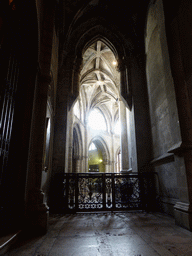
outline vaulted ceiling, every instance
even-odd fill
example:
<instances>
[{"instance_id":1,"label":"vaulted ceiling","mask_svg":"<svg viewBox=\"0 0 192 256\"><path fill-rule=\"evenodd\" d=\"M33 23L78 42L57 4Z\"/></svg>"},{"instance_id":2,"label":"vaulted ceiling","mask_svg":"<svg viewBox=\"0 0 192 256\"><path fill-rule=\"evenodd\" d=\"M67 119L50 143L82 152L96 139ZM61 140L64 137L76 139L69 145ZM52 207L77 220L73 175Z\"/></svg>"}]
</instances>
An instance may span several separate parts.
<instances>
[{"instance_id":1,"label":"vaulted ceiling","mask_svg":"<svg viewBox=\"0 0 192 256\"><path fill-rule=\"evenodd\" d=\"M148 5L151 0L136 0L128 1L120 0L116 1L106 0L64 0L63 3L65 10L65 21L67 26L74 21L74 18L81 17L86 14L86 15L91 17L93 15L93 11L97 11L97 15L104 16L108 19L112 19L118 26L123 28L121 29L127 28L128 23L131 23L128 25L133 25L135 30L142 25L141 22L145 17Z\"/></svg>"},{"instance_id":2,"label":"vaulted ceiling","mask_svg":"<svg viewBox=\"0 0 192 256\"><path fill-rule=\"evenodd\" d=\"M81 39L85 44L89 43L82 40L83 34L88 33L91 26L98 25L92 20L101 21L104 29L106 24L111 31L110 39L116 36L116 32L122 36L118 36L119 49L124 44L131 44L131 47L127 46L128 52L133 47L134 51L144 52L144 33L145 21L148 4L150 0L141 0L127 1L121 0L117 1L103 0L85 0L87 1L77 0L74 1L68 0L63 1L65 11L64 28L62 51L66 57L67 52L75 53L76 45L74 42L79 42ZM80 76L80 91L84 98L86 109L88 111L96 107L102 108L109 112L112 118L118 111L118 102L120 90L120 74L117 70L117 66L112 63L116 61L115 56L109 47L108 44L98 37L96 42L95 40L88 46L83 54L83 64Z\"/></svg>"},{"instance_id":3,"label":"vaulted ceiling","mask_svg":"<svg viewBox=\"0 0 192 256\"><path fill-rule=\"evenodd\" d=\"M66 0L63 1L64 15L64 42L67 38L68 41L68 36L81 24L83 24L90 20L94 18L104 18L112 27L116 27L121 34L127 38L131 38L131 39L138 47L142 47L144 38L144 30L146 19L146 14L148 6L150 0L138 0L130 1L120 0L116 1L104 0L73 0Z\"/></svg>"},{"instance_id":4,"label":"vaulted ceiling","mask_svg":"<svg viewBox=\"0 0 192 256\"><path fill-rule=\"evenodd\" d=\"M119 84L120 74L117 70L117 61L113 53L110 49L105 43L100 40L98 40L88 47L83 56L83 66L81 72L81 81L80 79L81 86L81 90L83 90L86 97L88 108L89 109L96 107L102 108L101 105L105 105L111 114L111 111L117 111L118 107L117 101L119 97Z\"/></svg>"}]
</instances>

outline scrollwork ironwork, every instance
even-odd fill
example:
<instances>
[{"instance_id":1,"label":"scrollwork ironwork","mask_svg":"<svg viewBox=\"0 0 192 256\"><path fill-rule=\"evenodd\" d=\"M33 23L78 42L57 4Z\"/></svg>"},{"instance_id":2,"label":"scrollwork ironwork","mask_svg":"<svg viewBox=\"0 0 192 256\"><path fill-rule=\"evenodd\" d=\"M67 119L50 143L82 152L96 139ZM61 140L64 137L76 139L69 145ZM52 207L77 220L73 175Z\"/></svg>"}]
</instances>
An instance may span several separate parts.
<instances>
[{"instance_id":1,"label":"scrollwork ironwork","mask_svg":"<svg viewBox=\"0 0 192 256\"><path fill-rule=\"evenodd\" d=\"M72 178L74 177L70 178L69 179L69 184L68 199L68 208L72 210L75 209L75 179Z\"/></svg>"},{"instance_id":2,"label":"scrollwork ironwork","mask_svg":"<svg viewBox=\"0 0 192 256\"><path fill-rule=\"evenodd\" d=\"M92 177L83 177L78 179L78 208L81 209L100 209L103 207L103 203L102 184L102 178Z\"/></svg>"},{"instance_id":3,"label":"scrollwork ironwork","mask_svg":"<svg viewBox=\"0 0 192 256\"><path fill-rule=\"evenodd\" d=\"M105 173L107 174L74 173L65 174L63 185L63 194L68 206L67 207L68 210L84 211L105 210L121 210L138 209L142 209L148 207L151 199L150 195L153 190L153 180L152 174L146 175L132 174L134 175L129 174Z\"/></svg>"}]
</instances>

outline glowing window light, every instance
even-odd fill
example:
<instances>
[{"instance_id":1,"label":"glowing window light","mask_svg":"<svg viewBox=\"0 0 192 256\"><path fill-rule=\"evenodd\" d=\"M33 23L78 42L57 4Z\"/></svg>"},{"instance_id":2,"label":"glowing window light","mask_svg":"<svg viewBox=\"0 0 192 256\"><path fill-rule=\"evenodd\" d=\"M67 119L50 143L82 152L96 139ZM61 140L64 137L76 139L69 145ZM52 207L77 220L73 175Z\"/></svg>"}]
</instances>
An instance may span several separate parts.
<instances>
[{"instance_id":1,"label":"glowing window light","mask_svg":"<svg viewBox=\"0 0 192 256\"><path fill-rule=\"evenodd\" d=\"M98 109L95 109L91 111L88 118L88 126L93 129L95 130L99 130L106 131L107 129L106 123L105 119L103 115Z\"/></svg>"},{"instance_id":2,"label":"glowing window light","mask_svg":"<svg viewBox=\"0 0 192 256\"><path fill-rule=\"evenodd\" d=\"M94 143L92 142L89 148L89 151L97 150L97 149Z\"/></svg>"}]
</instances>

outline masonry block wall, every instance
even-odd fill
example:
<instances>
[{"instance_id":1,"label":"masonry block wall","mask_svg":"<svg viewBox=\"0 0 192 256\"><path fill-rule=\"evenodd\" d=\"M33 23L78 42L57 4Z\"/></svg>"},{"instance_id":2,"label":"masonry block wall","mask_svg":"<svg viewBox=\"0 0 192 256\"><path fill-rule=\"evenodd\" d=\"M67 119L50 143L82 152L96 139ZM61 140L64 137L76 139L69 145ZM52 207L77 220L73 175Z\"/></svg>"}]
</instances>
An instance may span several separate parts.
<instances>
[{"instance_id":1,"label":"masonry block wall","mask_svg":"<svg viewBox=\"0 0 192 256\"><path fill-rule=\"evenodd\" d=\"M158 193L161 209L166 212L173 215L173 208L179 197L179 193L177 181L177 174L182 163L181 164L182 159L177 159L168 151L175 145L180 142L181 138L180 131L178 113L176 103L176 99L172 75L171 72L165 29L163 5L161 0L157 0L155 4L151 4L149 9L147 22L145 42L146 54L146 70L148 90L150 111L151 124L153 147L153 159L151 163L158 175L158 183L159 189Z\"/></svg>"}]
</instances>

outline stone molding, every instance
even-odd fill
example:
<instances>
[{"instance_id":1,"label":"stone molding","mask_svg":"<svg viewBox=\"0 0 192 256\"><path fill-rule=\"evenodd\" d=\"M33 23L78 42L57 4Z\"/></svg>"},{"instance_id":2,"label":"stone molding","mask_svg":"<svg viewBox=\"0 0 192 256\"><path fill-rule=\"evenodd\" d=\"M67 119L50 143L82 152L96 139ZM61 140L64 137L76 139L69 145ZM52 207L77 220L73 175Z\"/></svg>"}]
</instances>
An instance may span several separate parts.
<instances>
[{"instance_id":1,"label":"stone molding","mask_svg":"<svg viewBox=\"0 0 192 256\"><path fill-rule=\"evenodd\" d=\"M188 213L192 213L192 205L188 203L181 202L177 202L174 207L175 210L177 210Z\"/></svg>"},{"instance_id":2,"label":"stone molding","mask_svg":"<svg viewBox=\"0 0 192 256\"><path fill-rule=\"evenodd\" d=\"M180 142L176 144L168 150L168 153L174 153L176 155L181 155L185 153L186 151L191 150L192 150L192 142L188 141L189 142L181 142L180 140Z\"/></svg>"},{"instance_id":3,"label":"stone molding","mask_svg":"<svg viewBox=\"0 0 192 256\"><path fill-rule=\"evenodd\" d=\"M174 206L177 204L178 200L178 199L166 197L162 197L160 196L159 198L160 202L173 205Z\"/></svg>"},{"instance_id":4,"label":"stone molding","mask_svg":"<svg viewBox=\"0 0 192 256\"><path fill-rule=\"evenodd\" d=\"M174 154L172 153L166 153L162 155L156 158L155 158L151 161L150 162L151 165L155 166L165 164L171 162L172 162L176 159L174 159Z\"/></svg>"}]
</instances>

